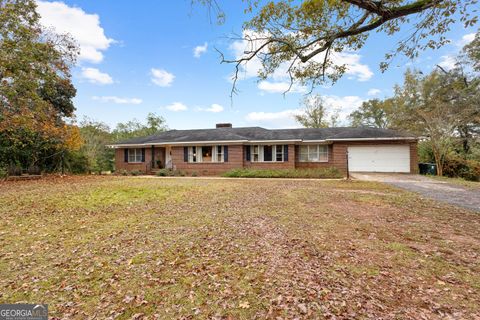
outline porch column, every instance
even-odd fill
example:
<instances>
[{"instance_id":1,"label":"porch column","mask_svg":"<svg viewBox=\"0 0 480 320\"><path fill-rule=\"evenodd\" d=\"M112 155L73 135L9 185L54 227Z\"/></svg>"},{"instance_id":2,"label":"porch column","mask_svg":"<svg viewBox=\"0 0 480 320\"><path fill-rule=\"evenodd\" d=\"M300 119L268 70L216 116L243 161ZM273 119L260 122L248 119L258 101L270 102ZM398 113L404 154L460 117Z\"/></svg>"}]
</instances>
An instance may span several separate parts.
<instances>
[{"instance_id":1,"label":"porch column","mask_svg":"<svg viewBox=\"0 0 480 320\"><path fill-rule=\"evenodd\" d=\"M154 147L152 144L151 149L151 169L154 169L155 167L154 151Z\"/></svg>"}]
</instances>

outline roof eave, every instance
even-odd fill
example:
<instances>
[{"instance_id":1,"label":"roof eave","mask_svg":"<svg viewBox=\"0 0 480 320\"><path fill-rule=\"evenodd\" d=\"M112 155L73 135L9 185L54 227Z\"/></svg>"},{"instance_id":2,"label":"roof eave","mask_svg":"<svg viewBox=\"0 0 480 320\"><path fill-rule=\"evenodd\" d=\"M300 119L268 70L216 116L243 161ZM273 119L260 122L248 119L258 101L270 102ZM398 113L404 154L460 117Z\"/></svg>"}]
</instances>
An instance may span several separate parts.
<instances>
[{"instance_id":1,"label":"roof eave","mask_svg":"<svg viewBox=\"0 0 480 320\"><path fill-rule=\"evenodd\" d=\"M106 145L106 147L111 148L115 148L132 147L143 147L146 145L144 144L108 144L110 145Z\"/></svg>"},{"instance_id":2,"label":"roof eave","mask_svg":"<svg viewBox=\"0 0 480 320\"><path fill-rule=\"evenodd\" d=\"M146 145L189 145L208 144L206 145L213 144L240 144L248 142L248 140L217 140L219 141L213 140L207 140L203 141L192 141L174 142L154 143L150 143Z\"/></svg>"},{"instance_id":3,"label":"roof eave","mask_svg":"<svg viewBox=\"0 0 480 320\"><path fill-rule=\"evenodd\" d=\"M418 140L418 138L416 137L379 137L373 138L338 138L326 139L326 141L333 141L331 142L340 141L379 141L398 140Z\"/></svg>"},{"instance_id":4,"label":"roof eave","mask_svg":"<svg viewBox=\"0 0 480 320\"><path fill-rule=\"evenodd\" d=\"M418 140L418 137L373 137L371 138L337 138L314 140L291 139L271 140L222 140L216 141L212 140L202 141L193 141L171 142L155 142L147 143L125 144L112 144L106 146L112 148L136 147L157 146L180 145L217 144L240 144L277 143L293 143L297 142L304 143L324 143L340 141L380 141L403 140Z\"/></svg>"},{"instance_id":5,"label":"roof eave","mask_svg":"<svg viewBox=\"0 0 480 320\"><path fill-rule=\"evenodd\" d=\"M156 146L179 145L185 145L208 144L240 144L248 142L248 140L225 140L217 141L213 140L209 140L207 141L193 141L171 142L152 142L132 144L115 144L107 145L107 147L115 148L130 147L135 147Z\"/></svg>"},{"instance_id":6,"label":"roof eave","mask_svg":"<svg viewBox=\"0 0 480 320\"><path fill-rule=\"evenodd\" d=\"M249 140L248 142L249 144L262 143L280 143L297 142L302 142L302 139L280 139L278 140Z\"/></svg>"},{"instance_id":7,"label":"roof eave","mask_svg":"<svg viewBox=\"0 0 480 320\"><path fill-rule=\"evenodd\" d=\"M328 142L327 140L323 139L314 139L310 140L303 140L300 142L305 143L324 143Z\"/></svg>"}]
</instances>

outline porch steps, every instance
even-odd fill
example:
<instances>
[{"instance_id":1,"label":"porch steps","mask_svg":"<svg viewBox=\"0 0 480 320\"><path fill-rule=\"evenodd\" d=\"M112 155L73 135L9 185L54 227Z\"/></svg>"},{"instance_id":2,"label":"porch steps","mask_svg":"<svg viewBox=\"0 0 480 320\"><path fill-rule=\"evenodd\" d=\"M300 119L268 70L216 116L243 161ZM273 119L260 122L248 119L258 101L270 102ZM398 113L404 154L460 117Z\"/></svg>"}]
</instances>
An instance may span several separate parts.
<instances>
[{"instance_id":1,"label":"porch steps","mask_svg":"<svg viewBox=\"0 0 480 320\"><path fill-rule=\"evenodd\" d=\"M157 173L162 169L153 169L151 170L150 170L149 174L152 175L157 175Z\"/></svg>"}]
</instances>

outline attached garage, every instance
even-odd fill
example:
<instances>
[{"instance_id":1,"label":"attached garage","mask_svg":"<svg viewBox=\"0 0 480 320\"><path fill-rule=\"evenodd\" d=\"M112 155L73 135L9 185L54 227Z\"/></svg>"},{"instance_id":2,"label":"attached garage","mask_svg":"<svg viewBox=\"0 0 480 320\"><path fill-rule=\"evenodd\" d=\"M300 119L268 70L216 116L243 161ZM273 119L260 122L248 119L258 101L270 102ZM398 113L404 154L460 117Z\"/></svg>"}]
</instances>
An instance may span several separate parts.
<instances>
[{"instance_id":1,"label":"attached garage","mask_svg":"<svg viewBox=\"0 0 480 320\"><path fill-rule=\"evenodd\" d=\"M389 172L410 173L410 149L409 145L370 145L368 146L348 146L348 163L349 171L354 172Z\"/></svg>"}]
</instances>

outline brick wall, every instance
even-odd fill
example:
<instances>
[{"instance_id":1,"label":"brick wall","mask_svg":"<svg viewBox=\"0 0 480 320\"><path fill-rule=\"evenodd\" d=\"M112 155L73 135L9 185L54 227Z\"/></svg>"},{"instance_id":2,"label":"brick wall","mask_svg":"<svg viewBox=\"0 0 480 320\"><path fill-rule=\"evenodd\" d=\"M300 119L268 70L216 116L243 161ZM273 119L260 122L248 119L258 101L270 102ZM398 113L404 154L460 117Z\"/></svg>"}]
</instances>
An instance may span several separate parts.
<instances>
[{"instance_id":1,"label":"brick wall","mask_svg":"<svg viewBox=\"0 0 480 320\"><path fill-rule=\"evenodd\" d=\"M115 169L117 173L121 173L123 170L130 171L140 171L146 173L150 170L151 164L151 151L148 146L145 150L145 162L139 163L129 163L124 161L124 150L126 149L121 148L115 149Z\"/></svg>"},{"instance_id":2,"label":"brick wall","mask_svg":"<svg viewBox=\"0 0 480 320\"><path fill-rule=\"evenodd\" d=\"M218 163L192 163L184 162L184 146L172 147L172 162L174 166L177 170L180 170L190 174L194 172L200 175L219 175L225 172L235 168L242 168L244 156L243 149L243 145L228 145L228 162Z\"/></svg>"},{"instance_id":3,"label":"brick wall","mask_svg":"<svg viewBox=\"0 0 480 320\"><path fill-rule=\"evenodd\" d=\"M334 143L332 146L332 161L331 161L333 166L338 169L345 175L347 174L347 161L346 157L347 153L347 145L345 144L340 144Z\"/></svg>"},{"instance_id":4,"label":"brick wall","mask_svg":"<svg viewBox=\"0 0 480 320\"><path fill-rule=\"evenodd\" d=\"M409 143L410 147L410 172L413 173L418 173L418 150L417 141Z\"/></svg>"}]
</instances>

